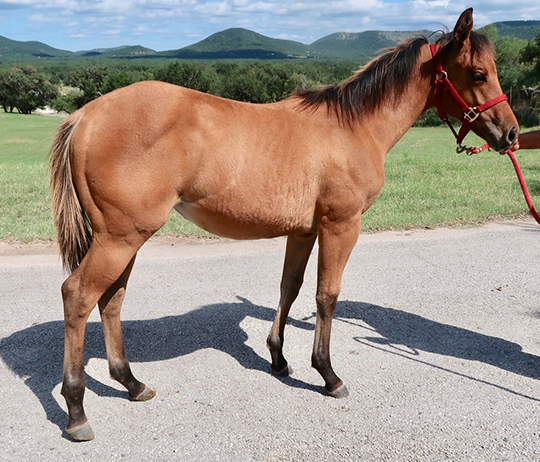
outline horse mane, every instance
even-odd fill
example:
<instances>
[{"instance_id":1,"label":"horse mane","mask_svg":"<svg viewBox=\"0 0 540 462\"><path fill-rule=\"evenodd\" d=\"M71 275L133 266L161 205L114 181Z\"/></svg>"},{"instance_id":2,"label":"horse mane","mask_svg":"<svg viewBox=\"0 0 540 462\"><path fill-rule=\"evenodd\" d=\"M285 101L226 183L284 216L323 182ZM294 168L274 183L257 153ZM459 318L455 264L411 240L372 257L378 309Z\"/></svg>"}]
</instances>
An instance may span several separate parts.
<instances>
[{"instance_id":1,"label":"horse mane","mask_svg":"<svg viewBox=\"0 0 540 462\"><path fill-rule=\"evenodd\" d=\"M352 76L339 84L326 86L316 90L298 90L291 97L300 99L302 108L315 110L322 106L326 105L329 114L334 113L338 119L350 125L358 118L365 114L372 113L385 102L397 103L410 82L410 77L417 64L422 46L430 42L426 37L421 36L403 42L391 48L387 48L385 53L369 62ZM473 31L470 36L471 46L471 56L486 50L493 52L493 46L490 40L485 36ZM441 52L445 54L450 53L454 46L453 34L446 32L438 40L441 46Z\"/></svg>"}]
</instances>

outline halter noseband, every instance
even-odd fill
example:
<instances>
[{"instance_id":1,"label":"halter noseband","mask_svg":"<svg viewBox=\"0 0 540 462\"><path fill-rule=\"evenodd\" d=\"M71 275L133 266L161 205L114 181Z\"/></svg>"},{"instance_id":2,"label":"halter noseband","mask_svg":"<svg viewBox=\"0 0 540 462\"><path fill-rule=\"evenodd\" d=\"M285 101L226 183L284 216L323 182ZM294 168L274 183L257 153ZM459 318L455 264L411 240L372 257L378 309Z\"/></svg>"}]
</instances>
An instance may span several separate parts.
<instances>
[{"instance_id":1,"label":"halter noseband","mask_svg":"<svg viewBox=\"0 0 540 462\"><path fill-rule=\"evenodd\" d=\"M467 151L469 154L475 148L467 148L461 144L466 135L470 130L469 125L475 121L482 112L503 101L507 101L507 96L503 94L479 106L473 107L467 105L448 78L448 74L442 67L438 51L437 44L430 44L431 51L435 67L436 83L435 95L436 99L436 106L440 117L451 129L456 139L458 145L457 152ZM457 134L442 106L442 92L445 87L448 90L453 98L463 111L462 126Z\"/></svg>"}]
</instances>

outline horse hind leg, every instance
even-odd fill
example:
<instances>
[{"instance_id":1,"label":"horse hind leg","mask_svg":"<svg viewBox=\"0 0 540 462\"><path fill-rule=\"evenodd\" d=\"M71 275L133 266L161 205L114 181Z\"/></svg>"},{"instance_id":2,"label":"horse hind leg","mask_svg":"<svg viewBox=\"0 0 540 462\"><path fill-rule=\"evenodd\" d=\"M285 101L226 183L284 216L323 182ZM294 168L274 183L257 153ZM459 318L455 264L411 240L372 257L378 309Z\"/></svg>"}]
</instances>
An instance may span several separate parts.
<instances>
[{"instance_id":1,"label":"horse hind leg","mask_svg":"<svg viewBox=\"0 0 540 462\"><path fill-rule=\"evenodd\" d=\"M94 234L92 245L80 265L70 277L62 284L62 293L64 305L65 333L64 368L64 374L61 394L65 397L68 410L68 423L66 429L67 433L75 440L90 440L94 438L94 434L88 422L83 405L83 401L85 389L84 368L84 338L87 320L92 310L105 293L122 275L134 257L139 246L126 244L127 240L115 240L109 236Z\"/></svg>"},{"instance_id":2,"label":"horse hind leg","mask_svg":"<svg viewBox=\"0 0 540 462\"><path fill-rule=\"evenodd\" d=\"M105 293L101 298L98 303L103 328L110 374L112 378L120 383L128 390L130 398L135 401L145 401L155 397L155 392L134 377L125 351L120 318L121 307L126 293L127 285L128 280L136 258L134 256L121 276Z\"/></svg>"},{"instance_id":3,"label":"horse hind leg","mask_svg":"<svg viewBox=\"0 0 540 462\"><path fill-rule=\"evenodd\" d=\"M309 257L317 237L316 233L302 236L291 235L288 237L282 278L281 283L281 294L279 304L273 324L267 340L267 345L270 351L272 360L271 369L274 374L281 376L287 376L292 374L292 370L283 355L284 331L288 314L293 303L297 297L303 282L305 270Z\"/></svg>"}]
</instances>

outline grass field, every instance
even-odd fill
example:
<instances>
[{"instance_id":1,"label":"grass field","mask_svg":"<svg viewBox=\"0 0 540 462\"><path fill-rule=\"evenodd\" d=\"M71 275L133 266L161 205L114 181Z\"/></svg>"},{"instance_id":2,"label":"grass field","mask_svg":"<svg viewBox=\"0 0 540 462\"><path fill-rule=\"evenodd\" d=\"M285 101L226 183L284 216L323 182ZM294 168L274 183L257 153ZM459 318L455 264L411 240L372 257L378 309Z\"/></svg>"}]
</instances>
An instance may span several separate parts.
<instances>
[{"instance_id":1,"label":"grass field","mask_svg":"<svg viewBox=\"0 0 540 462\"><path fill-rule=\"evenodd\" d=\"M511 163L508 157L489 152L470 157L455 153L455 142L448 128L412 128L388 155L386 165L386 182L379 198L371 209L364 215L363 230L370 232L381 230L478 224L493 219L525 216L528 212ZM47 157L54 133L62 119L42 116L0 113L0 241L21 241L54 240L48 188ZM540 206L540 151L523 151L518 158L534 202ZM173 212L169 220L159 233L206 235L203 231L189 223ZM479 140L469 135L467 144L481 144Z\"/></svg>"}]
</instances>

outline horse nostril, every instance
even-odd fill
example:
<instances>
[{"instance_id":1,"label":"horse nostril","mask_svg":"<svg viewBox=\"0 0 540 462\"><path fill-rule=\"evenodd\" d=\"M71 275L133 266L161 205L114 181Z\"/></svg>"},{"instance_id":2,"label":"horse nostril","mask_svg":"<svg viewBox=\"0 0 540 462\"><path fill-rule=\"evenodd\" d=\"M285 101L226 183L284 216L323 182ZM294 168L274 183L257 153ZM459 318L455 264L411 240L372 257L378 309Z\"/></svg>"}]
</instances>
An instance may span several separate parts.
<instances>
[{"instance_id":1,"label":"horse nostril","mask_svg":"<svg viewBox=\"0 0 540 462\"><path fill-rule=\"evenodd\" d=\"M517 131L516 127L512 127L508 133L507 138L509 144L513 144L515 141L517 137Z\"/></svg>"}]
</instances>

